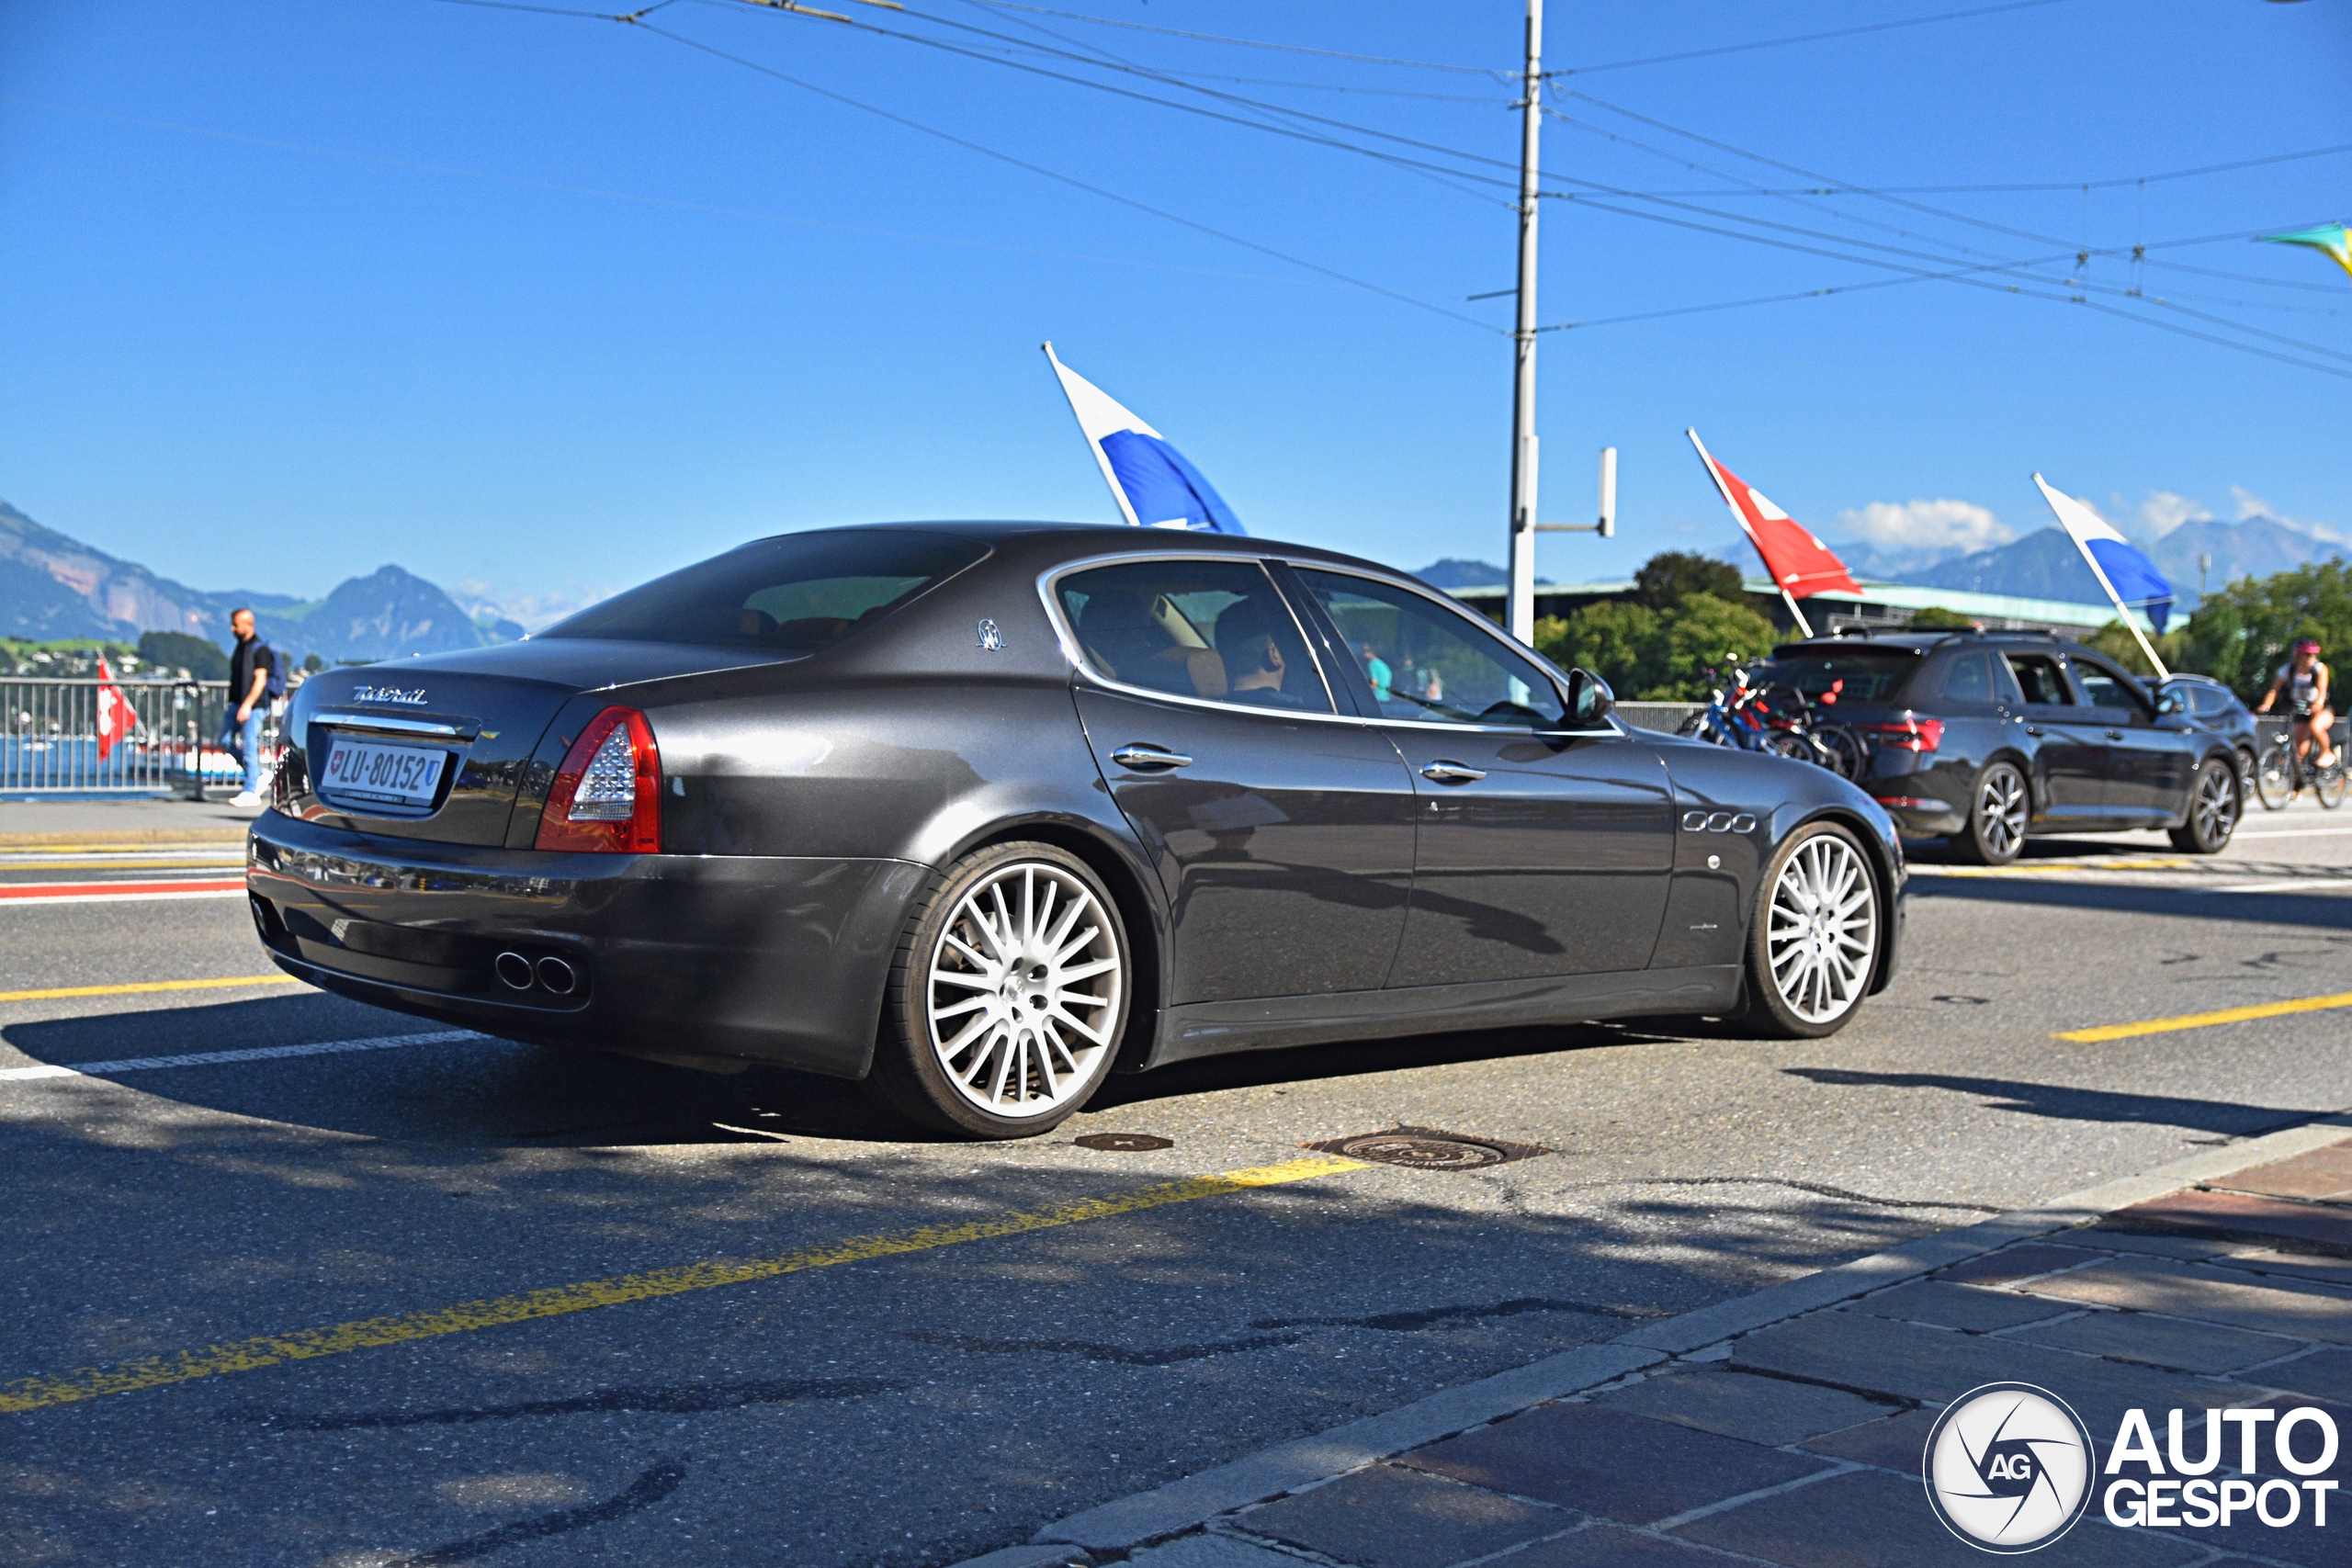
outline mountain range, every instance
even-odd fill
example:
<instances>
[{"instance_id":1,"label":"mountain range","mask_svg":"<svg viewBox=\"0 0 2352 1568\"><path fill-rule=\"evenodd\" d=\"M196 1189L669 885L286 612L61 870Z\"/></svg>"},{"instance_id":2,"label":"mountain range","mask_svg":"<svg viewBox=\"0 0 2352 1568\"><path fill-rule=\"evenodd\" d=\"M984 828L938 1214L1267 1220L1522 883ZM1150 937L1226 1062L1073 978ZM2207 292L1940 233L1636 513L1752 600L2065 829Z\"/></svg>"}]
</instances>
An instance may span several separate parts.
<instances>
[{"instance_id":1,"label":"mountain range","mask_svg":"<svg viewBox=\"0 0 2352 1568\"><path fill-rule=\"evenodd\" d=\"M226 617L238 606L253 608L262 639L296 661L312 653L326 660L370 660L468 649L520 637L524 628L511 621L470 616L439 587L393 564L344 581L321 601L252 591L216 592L196 589L88 546L40 524L10 504L0 501L0 635L35 639L102 638L134 642L145 631L166 631L206 637L225 649L231 641Z\"/></svg>"},{"instance_id":2,"label":"mountain range","mask_svg":"<svg viewBox=\"0 0 2352 1568\"><path fill-rule=\"evenodd\" d=\"M2051 526L1996 547L1921 562L1916 552L1890 558L1865 541L1826 539L1858 579L2077 603L2102 604L2102 592L2067 535ZM2208 591L2248 576L2260 578L2347 554L2344 547L2265 515L2235 523L2210 520L2185 523L2155 539L2134 540L2174 586L2177 615L2192 611L2200 596L2200 581ZM1743 536L1705 551L1754 575L1761 570L1753 547Z\"/></svg>"}]
</instances>

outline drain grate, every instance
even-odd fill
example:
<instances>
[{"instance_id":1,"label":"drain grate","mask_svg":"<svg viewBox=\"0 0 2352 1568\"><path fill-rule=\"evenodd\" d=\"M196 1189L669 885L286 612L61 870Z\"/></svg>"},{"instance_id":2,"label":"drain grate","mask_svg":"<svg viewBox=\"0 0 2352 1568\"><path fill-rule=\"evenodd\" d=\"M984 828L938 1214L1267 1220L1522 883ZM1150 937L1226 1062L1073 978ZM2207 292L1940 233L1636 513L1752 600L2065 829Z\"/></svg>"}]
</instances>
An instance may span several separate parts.
<instances>
[{"instance_id":1,"label":"drain grate","mask_svg":"<svg viewBox=\"0 0 2352 1568\"><path fill-rule=\"evenodd\" d=\"M1427 1169L1457 1170L1480 1168L1550 1154L1547 1148L1486 1137L1476 1137L1434 1129L1400 1126L1384 1132L1354 1135L1305 1145L1307 1148L1368 1161Z\"/></svg>"},{"instance_id":2,"label":"drain grate","mask_svg":"<svg viewBox=\"0 0 2352 1568\"><path fill-rule=\"evenodd\" d=\"M1173 1146L1173 1140L1154 1134L1127 1133L1109 1133L1082 1135L1072 1140L1076 1145L1093 1150L1111 1152L1138 1152L1168 1149Z\"/></svg>"}]
</instances>

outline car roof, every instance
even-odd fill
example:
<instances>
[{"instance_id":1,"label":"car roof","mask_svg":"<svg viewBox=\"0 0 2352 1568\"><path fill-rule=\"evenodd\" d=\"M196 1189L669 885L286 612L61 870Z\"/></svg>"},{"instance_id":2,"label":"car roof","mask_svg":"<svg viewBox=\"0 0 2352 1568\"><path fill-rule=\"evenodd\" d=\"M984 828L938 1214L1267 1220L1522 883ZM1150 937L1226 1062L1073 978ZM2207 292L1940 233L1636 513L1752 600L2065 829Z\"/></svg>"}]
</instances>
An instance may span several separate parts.
<instances>
[{"instance_id":1,"label":"car roof","mask_svg":"<svg viewBox=\"0 0 2352 1568\"><path fill-rule=\"evenodd\" d=\"M1021 538L1054 536L1074 559L1087 555L1145 551L1155 554L1185 552L1260 554L1357 568L1411 581L1419 581L1410 572L1328 548L1264 537L1189 529L1142 527L1124 524L1031 520L910 520L842 525L765 536L776 539L822 532L878 531L916 531L951 534L1000 544Z\"/></svg>"}]
</instances>

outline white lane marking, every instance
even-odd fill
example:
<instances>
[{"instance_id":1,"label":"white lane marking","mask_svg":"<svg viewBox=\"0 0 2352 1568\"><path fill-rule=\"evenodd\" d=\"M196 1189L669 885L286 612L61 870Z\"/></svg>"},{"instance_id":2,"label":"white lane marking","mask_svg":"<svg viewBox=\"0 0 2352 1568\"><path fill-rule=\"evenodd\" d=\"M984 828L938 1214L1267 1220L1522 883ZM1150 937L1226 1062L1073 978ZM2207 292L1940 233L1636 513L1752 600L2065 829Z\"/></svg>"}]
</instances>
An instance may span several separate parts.
<instances>
[{"instance_id":1,"label":"white lane marking","mask_svg":"<svg viewBox=\"0 0 2352 1568\"><path fill-rule=\"evenodd\" d=\"M62 1065L46 1064L0 1069L0 1082L99 1076L164 1068L362 1052L490 1038L470 1031L456 1030L349 1040Z\"/></svg>"},{"instance_id":2,"label":"white lane marking","mask_svg":"<svg viewBox=\"0 0 2352 1568\"><path fill-rule=\"evenodd\" d=\"M232 888L183 891L150 891L131 893L100 893L47 894L10 897L0 893L0 908L67 903L93 906L132 901L232 897L245 897L244 886L241 884Z\"/></svg>"},{"instance_id":3,"label":"white lane marking","mask_svg":"<svg viewBox=\"0 0 2352 1568\"><path fill-rule=\"evenodd\" d=\"M2335 828L2260 829L2243 829L2234 834L2232 841L2243 839L2334 836L2352 836L2352 827Z\"/></svg>"},{"instance_id":4,"label":"white lane marking","mask_svg":"<svg viewBox=\"0 0 2352 1568\"><path fill-rule=\"evenodd\" d=\"M2352 878L2305 878L2236 885L2201 889L2211 893L2249 893L2312 890L2352 886Z\"/></svg>"}]
</instances>

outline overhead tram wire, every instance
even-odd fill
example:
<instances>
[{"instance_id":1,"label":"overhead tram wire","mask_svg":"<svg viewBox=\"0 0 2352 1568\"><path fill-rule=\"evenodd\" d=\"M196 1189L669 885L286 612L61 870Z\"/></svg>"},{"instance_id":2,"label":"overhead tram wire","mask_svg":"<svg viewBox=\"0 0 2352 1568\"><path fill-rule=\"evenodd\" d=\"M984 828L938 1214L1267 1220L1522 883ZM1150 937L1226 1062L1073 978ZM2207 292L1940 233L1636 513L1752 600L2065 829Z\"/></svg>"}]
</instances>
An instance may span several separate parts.
<instances>
[{"instance_id":1,"label":"overhead tram wire","mask_svg":"<svg viewBox=\"0 0 2352 1568\"><path fill-rule=\"evenodd\" d=\"M1654 65L1770 49L1968 18L2062 4L2065 0L2008 0L2005 3L1947 13L1861 25L1800 35L1564 69L1546 73L1546 76L1561 77Z\"/></svg>"},{"instance_id":2,"label":"overhead tram wire","mask_svg":"<svg viewBox=\"0 0 2352 1568\"><path fill-rule=\"evenodd\" d=\"M638 21L639 30L664 39L1024 171L1370 292L1410 305L1487 332L1499 331L1487 323L1402 291L1365 280L1127 197L839 93L660 27Z\"/></svg>"},{"instance_id":3,"label":"overhead tram wire","mask_svg":"<svg viewBox=\"0 0 2352 1568\"><path fill-rule=\"evenodd\" d=\"M1261 50L1289 52L1358 62L1483 75L1501 80L1511 79L1516 73L1492 68L1374 56L1199 32L1052 9L1004 0L973 0L998 9L1027 12L1092 24ZM2038 0L2040 4L2056 0Z\"/></svg>"}]
</instances>

